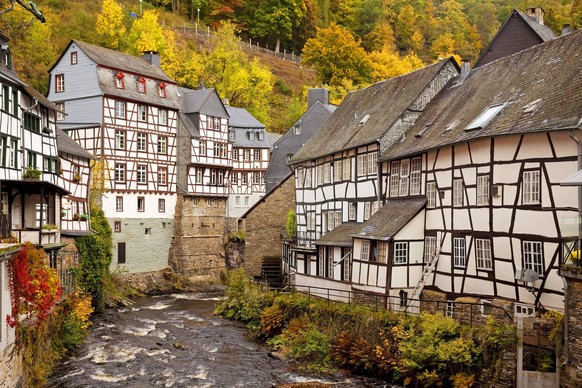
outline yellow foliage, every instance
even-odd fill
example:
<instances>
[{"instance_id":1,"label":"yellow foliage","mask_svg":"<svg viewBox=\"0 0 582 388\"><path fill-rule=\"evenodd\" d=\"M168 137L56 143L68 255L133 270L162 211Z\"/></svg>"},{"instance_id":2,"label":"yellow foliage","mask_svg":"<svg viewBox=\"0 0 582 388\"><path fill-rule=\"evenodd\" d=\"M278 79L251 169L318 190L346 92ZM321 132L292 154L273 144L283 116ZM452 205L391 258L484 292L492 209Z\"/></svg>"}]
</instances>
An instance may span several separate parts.
<instances>
[{"instance_id":1,"label":"yellow foliage","mask_svg":"<svg viewBox=\"0 0 582 388\"><path fill-rule=\"evenodd\" d=\"M97 15L96 31L102 37L103 41L102 43L108 48L115 49L119 48L121 41L125 35L126 29L123 24L124 12L120 5L114 0L104 0L101 13Z\"/></svg>"},{"instance_id":2,"label":"yellow foliage","mask_svg":"<svg viewBox=\"0 0 582 388\"><path fill-rule=\"evenodd\" d=\"M402 57L394 51L384 51L380 52L373 52L369 55L372 65L372 80L375 82L405 74L423 67L424 65L421 59L412 52L404 57Z\"/></svg>"},{"instance_id":3,"label":"yellow foliage","mask_svg":"<svg viewBox=\"0 0 582 388\"><path fill-rule=\"evenodd\" d=\"M165 47L165 40L162 27L158 24L158 13L153 10L146 10L141 18L137 19L133 24L129 32L128 41L128 48L133 51L134 54L139 54L150 51L159 52L163 52Z\"/></svg>"}]
</instances>

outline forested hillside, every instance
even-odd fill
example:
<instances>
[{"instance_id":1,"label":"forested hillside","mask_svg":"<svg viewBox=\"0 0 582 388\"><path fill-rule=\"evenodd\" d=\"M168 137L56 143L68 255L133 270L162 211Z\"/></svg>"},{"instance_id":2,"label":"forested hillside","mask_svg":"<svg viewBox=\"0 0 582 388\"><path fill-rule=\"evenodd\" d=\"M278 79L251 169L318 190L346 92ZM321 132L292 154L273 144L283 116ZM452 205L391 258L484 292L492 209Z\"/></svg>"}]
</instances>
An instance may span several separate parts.
<instances>
[{"instance_id":1,"label":"forested hillside","mask_svg":"<svg viewBox=\"0 0 582 388\"><path fill-rule=\"evenodd\" d=\"M76 0L37 0L36 4L44 13L47 21L44 25L17 5L14 10L0 16L0 31L9 37L17 70L25 80L43 92L47 90L48 80L47 71L71 39L77 39L138 55L143 51L152 50L161 53L163 69L183 86L195 88L202 82L206 87L215 87L232 105L246 108L273 131L282 132L292 124L305 108L305 87L325 85L331 89L332 97L337 103L350 90L416 69L441 57L452 55L474 62L513 8L522 9L532 6L542 6L545 11L545 23L558 32L566 22L575 28L582 25L582 0L540 0L535 2L524 0L252 0L161 0L157 1L119 0L88 1ZM279 66L277 60L267 56L258 57L244 48L238 39L258 41L278 49L303 53L303 64ZM191 32L197 29L206 31L207 26L214 32L206 41ZM2 9L10 8L9 0L1 0Z\"/></svg>"}]
</instances>

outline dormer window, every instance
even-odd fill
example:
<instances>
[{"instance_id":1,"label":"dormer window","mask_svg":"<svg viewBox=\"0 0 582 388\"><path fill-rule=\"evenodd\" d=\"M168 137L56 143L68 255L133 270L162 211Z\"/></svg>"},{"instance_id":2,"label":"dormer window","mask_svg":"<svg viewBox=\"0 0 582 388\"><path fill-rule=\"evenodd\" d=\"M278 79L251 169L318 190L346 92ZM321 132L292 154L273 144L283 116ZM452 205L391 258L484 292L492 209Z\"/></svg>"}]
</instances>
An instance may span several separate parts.
<instances>
[{"instance_id":1,"label":"dormer window","mask_svg":"<svg viewBox=\"0 0 582 388\"><path fill-rule=\"evenodd\" d=\"M78 62L78 55L77 51L72 51L70 55L71 61L71 65L76 65Z\"/></svg>"},{"instance_id":2,"label":"dormer window","mask_svg":"<svg viewBox=\"0 0 582 388\"><path fill-rule=\"evenodd\" d=\"M159 85L158 93L159 97L164 98L166 98L166 87L167 85L163 82L162 81Z\"/></svg>"},{"instance_id":3,"label":"dormer window","mask_svg":"<svg viewBox=\"0 0 582 388\"><path fill-rule=\"evenodd\" d=\"M258 140L263 141L264 139L264 132L260 131L262 132L258 132Z\"/></svg>"},{"instance_id":4,"label":"dormer window","mask_svg":"<svg viewBox=\"0 0 582 388\"><path fill-rule=\"evenodd\" d=\"M465 129L466 130L482 129L492 121L496 116L506 105L506 102L498 105L492 106L488 108L479 116L468 125Z\"/></svg>"},{"instance_id":5,"label":"dormer window","mask_svg":"<svg viewBox=\"0 0 582 388\"><path fill-rule=\"evenodd\" d=\"M235 140L235 132L232 128L230 131L229 129L229 140Z\"/></svg>"},{"instance_id":6,"label":"dormer window","mask_svg":"<svg viewBox=\"0 0 582 388\"><path fill-rule=\"evenodd\" d=\"M12 61L11 52L9 47L6 43L2 43L1 46L2 57L1 60L7 67L12 69Z\"/></svg>"},{"instance_id":7,"label":"dormer window","mask_svg":"<svg viewBox=\"0 0 582 388\"><path fill-rule=\"evenodd\" d=\"M254 133L253 131L249 131L248 136L249 136L249 140L254 140Z\"/></svg>"},{"instance_id":8,"label":"dormer window","mask_svg":"<svg viewBox=\"0 0 582 388\"><path fill-rule=\"evenodd\" d=\"M124 89L124 75L122 72L118 72L116 75L115 79L116 81L116 87L119 89Z\"/></svg>"},{"instance_id":9,"label":"dormer window","mask_svg":"<svg viewBox=\"0 0 582 388\"><path fill-rule=\"evenodd\" d=\"M294 131L295 135L300 135L301 133L301 123L299 123L294 126Z\"/></svg>"},{"instance_id":10,"label":"dormer window","mask_svg":"<svg viewBox=\"0 0 582 388\"><path fill-rule=\"evenodd\" d=\"M146 80L142 77L138 79L137 86L138 92L144 94L146 93Z\"/></svg>"}]
</instances>

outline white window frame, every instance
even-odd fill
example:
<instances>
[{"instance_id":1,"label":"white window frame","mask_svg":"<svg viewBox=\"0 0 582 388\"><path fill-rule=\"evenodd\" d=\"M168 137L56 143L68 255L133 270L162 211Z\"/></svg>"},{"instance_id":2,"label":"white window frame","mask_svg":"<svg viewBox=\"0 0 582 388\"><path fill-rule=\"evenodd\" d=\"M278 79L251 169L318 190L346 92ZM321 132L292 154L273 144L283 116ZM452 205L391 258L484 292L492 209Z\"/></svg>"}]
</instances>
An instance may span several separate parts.
<instances>
[{"instance_id":1,"label":"white window frame","mask_svg":"<svg viewBox=\"0 0 582 388\"><path fill-rule=\"evenodd\" d=\"M116 199L116 212L123 212L123 197L121 196L117 196Z\"/></svg>"},{"instance_id":2,"label":"white window frame","mask_svg":"<svg viewBox=\"0 0 582 388\"><path fill-rule=\"evenodd\" d=\"M532 270L536 272L541 276L542 276L544 272L543 247L543 243L535 241L522 241L522 248L523 264L524 268Z\"/></svg>"},{"instance_id":3,"label":"white window frame","mask_svg":"<svg viewBox=\"0 0 582 388\"><path fill-rule=\"evenodd\" d=\"M367 167L367 171L368 175L373 175L377 174L378 169L376 168L378 167L377 162L378 154L375 152L368 154L367 161L368 166Z\"/></svg>"},{"instance_id":4,"label":"white window frame","mask_svg":"<svg viewBox=\"0 0 582 388\"><path fill-rule=\"evenodd\" d=\"M65 74L56 74L55 77L55 91L56 93L60 93L65 91Z\"/></svg>"},{"instance_id":5,"label":"white window frame","mask_svg":"<svg viewBox=\"0 0 582 388\"><path fill-rule=\"evenodd\" d=\"M143 122L147 122L147 116L148 118L147 110L147 106L145 105L138 105L138 121Z\"/></svg>"},{"instance_id":6,"label":"white window frame","mask_svg":"<svg viewBox=\"0 0 582 388\"><path fill-rule=\"evenodd\" d=\"M453 266L456 268L465 268L466 264L466 241L465 237L453 237Z\"/></svg>"},{"instance_id":7,"label":"white window frame","mask_svg":"<svg viewBox=\"0 0 582 388\"><path fill-rule=\"evenodd\" d=\"M421 175L422 159L421 157L411 158L410 169L410 195L420 195L421 191Z\"/></svg>"},{"instance_id":8,"label":"white window frame","mask_svg":"<svg viewBox=\"0 0 582 388\"><path fill-rule=\"evenodd\" d=\"M357 176L359 177L366 176L367 174L367 166L368 168L367 161L367 154L361 154L357 155Z\"/></svg>"},{"instance_id":9,"label":"white window frame","mask_svg":"<svg viewBox=\"0 0 582 388\"><path fill-rule=\"evenodd\" d=\"M115 182L118 183L125 183L126 179L126 165L123 163L116 163L115 166Z\"/></svg>"},{"instance_id":10,"label":"white window frame","mask_svg":"<svg viewBox=\"0 0 582 388\"><path fill-rule=\"evenodd\" d=\"M157 152L160 154L166 155L167 153L167 137L165 136L158 136L157 148Z\"/></svg>"},{"instance_id":11,"label":"white window frame","mask_svg":"<svg viewBox=\"0 0 582 388\"><path fill-rule=\"evenodd\" d=\"M137 168L137 183L140 184L147 184L147 166L145 165L138 165Z\"/></svg>"},{"instance_id":12,"label":"white window frame","mask_svg":"<svg viewBox=\"0 0 582 388\"><path fill-rule=\"evenodd\" d=\"M140 212L144 212L145 210L145 197L141 196L137 197L137 211Z\"/></svg>"},{"instance_id":13,"label":"white window frame","mask_svg":"<svg viewBox=\"0 0 582 388\"><path fill-rule=\"evenodd\" d=\"M431 260L431 256L432 257L435 255L437 247L437 240L436 236L426 236L425 238L424 257L424 262L428 264Z\"/></svg>"},{"instance_id":14,"label":"white window frame","mask_svg":"<svg viewBox=\"0 0 582 388\"><path fill-rule=\"evenodd\" d=\"M410 162L407 160L403 161L401 161L400 166L399 192L399 196L408 196L409 182Z\"/></svg>"},{"instance_id":15,"label":"white window frame","mask_svg":"<svg viewBox=\"0 0 582 388\"><path fill-rule=\"evenodd\" d=\"M159 109L159 124L162 125L167 125L168 119L168 111L165 109Z\"/></svg>"},{"instance_id":16,"label":"white window frame","mask_svg":"<svg viewBox=\"0 0 582 388\"><path fill-rule=\"evenodd\" d=\"M400 169L400 162L396 162L392 161L390 167L390 197L396 197L399 195Z\"/></svg>"},{"instance_id":17,"label":"white window frame","mask_svg":"<svg viewBox=\"0 0 582 388\"><path fill-rule=\"evenodd\" d=\"M116 100L115 103L115 117L118 118L125 119L126 117L126 103L123 101Z\"/></svg>"},{"instance_id":18,"label":"white window frame","mask_svg":"<svg viewBox=\"0 0 582 388\"><path fill-rule=\"evenodd\" d=\"M483 128L493 120L498 113L505 107L506 103L495 105L488 108L484 111L474 120L464 129L466 130L471 130Z\"/></svg>"},{"instance_id":19,"label":"white window frame","mask_svg":"<svg viewBox=\"0 0 582 388\"><path fill-rule=\"evenodd\" d=\"M344 157L346 158L342 160L342 176L343 180L350 180L351 178L351 157Z\"/></svg>"},{"instance_id":20,"label":"white window frame","mask_svg":"<svg viewBox=\"0 0 582 388\"><path fill-rule=\"evenodd\" d=\"M147 152L147 134L142 132L138 132L136 136L137 136L137 151L140 152Z\"/></svg>"},{"instance_id":21,"label":"white window frame","mask_svg":"<svg viewBox=\"0 0 582 388\"><path fill-rule=\"evenodd\" d=\"M118 149L122 150L125 149L125 140L126 132L123 130L115 130L115 148Z\"/></svg>"},{"instance_id":22,"label":"white window frame","mask_svg":"<svg viewBox=\"0 0 582 388\"><path fill-rule=\"evenodd\" d=\"M369 202L365 202L364 205L364 221L366 221L370 218L371 214L371 203Z\"/></svg>"},{"instance_id":23,"label":"white window frame","mask_svg":"<svg viewBox=\"0 0 582 388\"><path fill-rule=\"evenodd\" d=\"M167 185L167 183L168 171L166 167L158 167L158 184L163 186Z\"/></svg>"},{"instance_id":24,"label":"white window frame","mask_svg":"<svg viewBox=\"0 0 582 388\"><path fill-rule=\"evenodd\" d=\"M261 153L259 149L254 149L253 152L253 160L256 161L260 161L261 159Z\"/></svg>"},{"instance_id":25,"label":"white window frame","mask_svg":"<svg viewBox=\"0 0 582 388\"><path fill-rule=\"evenodd\" d=\"M356 203L350 202L348 204L348 220L351 221L356 221L357 215L357 207Z\"/></svg>"},{"instance_id":26,"label":"white window frame","mask_svg":"<svg viewBox=\"0 0 582 388\"><path fill-rule=\"evenodd\" d=\"M492 245L490 239L475 239L476 263L477 269L482 270L493 270L492 251Z\"/></svg>"},{"instance_id":27,"label":"white window frame","mask_svg":"<svg viewBox=\"0 0 582 388\"><path fill-rule=\"evenodd\" d=\"M434 181L429 181L431 182L427 182L426 189L427 204L427 208L435 208L436 206L436 196L437 192L436 187L436 182Z\"/></svg>"},{"instance_id":28,"label":"white window frame","mask_svg":"<svg viewBox=\"0 0 582 388\"><path fill-rule=\"evenodd\" d=\"M522 191L522 204L527 205L535 205L540 204L540 169L536 170L523 171Z\"/></svg>"},{"instance_id":29,"label":"white window frame","mask_svg":"<svg viewBox=\"0 0 582 388\"><path fill-rule=\"evenodd\" d=\"M489 200L490 184L489 175L477 175L477 183L476 190L477 194L476 201L477 206L489 205Z\"/></svg>"},{"instance_id":30,"label":"white window frame","mask_svg":"<svg viewBox=\"0 0 582 388\"><path fill-rule=\"evenodd\" d=\"M394 264L407 264L408 262L408 242L394 242L394 246L393 261Z\"/></svg>"},{"instance_id":31,"label":"white window frame","mask_svg":"<svg viewBox=\"0 0 582 388\"><path fill-rule=\"evenodd\" d=\"M158 201L158 212L163 213L165 212L165 199L163 198L159 198Z\"/></svg>"},{"instance_id":32,"label":"white window frame","mask_svg":"<svg viewBox=\"0 0 582 388\"><path fill-rule=\"evenodd\" d=\"M453 206L455 207L459 207L463 206L464 202L463 189L463 180L461 179L457 179L453 180Z\"/></svg>"},{"instance_id":33,"label":"white window frame","mask_svg":"<svg viewBox=\"0 0 582 388\"><path fill-rule=\"evenodd\" d=\"M200 156L206 156L207 154L207 143L205 140L201 140L199 143L199 152Z\"/></svg>"},{"instance_id":34,"label":"white window frame","mask_svg":"<svg viewBox=\"0 0 582 388\"><path fill-rule=\"evenodd\" d=\"M343 165L342 161L338 160L336 160L333 165L333 178L334 182L338 182L342 181L343 177Z\"/></svg>"},{"instance_id":35,"label":"white window frame","mask_svg":"<svg viewBox=\"0 0 582 388\"><path fill-rule=\"evenodd\" d=\"M232 156L233 160L238 160L238 149L233 149L232 152Z\"/></svg>"},{"instance_id":36,"label":"white window frame","mask_svg":"<svg viewBox=\"0 0 582 388\"><path fill-rule=\"evenodd\" d=\"M363 240L361 241L361 245L360 260L363 261L369 261L370 253L370 240Z\"/></svg>"}]
</instances>

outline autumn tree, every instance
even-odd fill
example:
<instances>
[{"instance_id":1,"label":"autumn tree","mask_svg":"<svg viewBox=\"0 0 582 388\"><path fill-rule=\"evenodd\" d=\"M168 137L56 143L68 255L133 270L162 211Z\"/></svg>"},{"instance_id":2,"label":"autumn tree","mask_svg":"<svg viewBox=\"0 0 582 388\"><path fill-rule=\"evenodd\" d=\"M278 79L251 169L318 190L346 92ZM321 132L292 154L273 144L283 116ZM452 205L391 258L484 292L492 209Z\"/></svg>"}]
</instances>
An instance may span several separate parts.
<instances>
[{"instance_id":1,"label":"autumn tree","mask_svg":"<svg viewBox=\"0 0 582 388\"><path fill-rule=\"evenodd\" d=\"M216 88L219 95L228 99L231 105L245 108L259 120L268 125L269 120L268 109L270 96L273 89L274 80L271 71L260 63L258 59L250 60L245 52L241 49L239 40L235 34L235 26L231 23L224 23L216 32L211 41L212 49L205 53L205 70L202 79L205 84Z\"/></svg>"},{"instance_id":2,"label":"autumn tree","mask_svg":"<svg viewBox=\"0 0 582 388\"><path fill-rule=\"evenodd\" d=\"M369 82L371 69L370 65L370 61L366 53L359 43L349 31L341 27L335 23L331 23L329 27L324 29L318 29L315 38L309 39L304 46L303 55L303 62L314 67L320 81L325 84L340 84L342 79L351 79L355 85L361 85Z\"/></svg>"},{"instance_id":3,"label":"autumn tree","mask_svg":"<svg viewBox=\"0 0 582 388\"><path fill-rule=\"evenodd\" d=\"M165 45L165 41L162 27L158 24L158 12L151 10L145 10L142 17L134 21L129 31L128 38L128 50L134 54L139 54L150 51L159 52L163 51Z\"/></svg>"},{"instance_id":4,"label":"autumn tree","mask_svg":"<svg viewBox=\"0 0 582 388\"><path fill-rule=\"evenodd\" d=\"M372 82L375 82L394 77L405 74L423 67L425 65L420 58L414 53L410 53L402 57L398 53L393 50L384 50L370 53L372 72Z\"/></svg>"},{"instance_id":5,"label":"autumn tree","mask_svg":"<svg viewBox=\"0 0 582 388\"><path fill-rule=\"evenodd\" d=\"M103 0L103 4L101 12L97 16L96 30L101 39L101 44L107 48L116 49L120 48L123 39L126 33L126 28L123 22L124 18L124 12L120 5L114 0Z\"/></svg>"},{"instance_id":6,"label":"autumn tree","mask_svg":"<svg viewBox=\"0 0 582 388\"><path fill-rule=\"evenodd\" d=\"M256 38L265 38L276 39L275 51L279 51L281 39L289 39L292 35L293 29L297 27L307 11L304 0L262 0L259 5L254 15L254 25L251 27L250 34Z\"/></svg>"},{"instance_id":7,"label":"autumn tree","mask_svg":"<svg viewBox=\"0 0 582 388\"><path fill-rule=\"evenodd\" d=\"M164 72L182 86L190 88L195 88L199 85L201 77L204 71L204 57L203 53L198 52L186 44L180 47L176 41L175 33L172 30L166 29L163 32L165 40L165 46L161 56L161 67Z\"/></svg>"}]
</instances>

